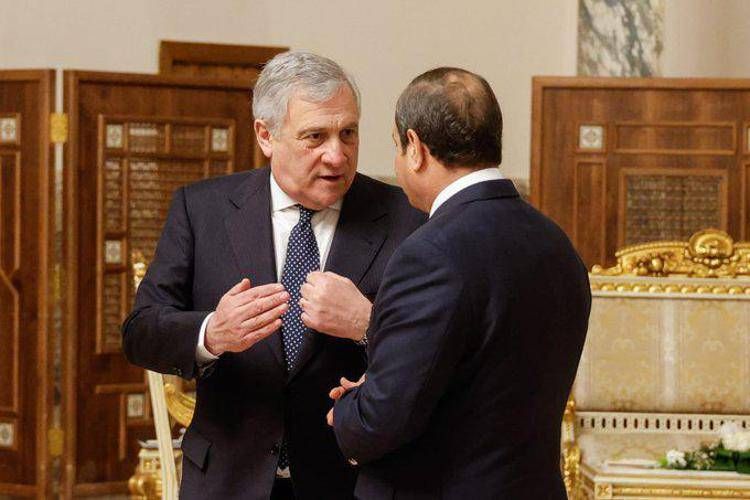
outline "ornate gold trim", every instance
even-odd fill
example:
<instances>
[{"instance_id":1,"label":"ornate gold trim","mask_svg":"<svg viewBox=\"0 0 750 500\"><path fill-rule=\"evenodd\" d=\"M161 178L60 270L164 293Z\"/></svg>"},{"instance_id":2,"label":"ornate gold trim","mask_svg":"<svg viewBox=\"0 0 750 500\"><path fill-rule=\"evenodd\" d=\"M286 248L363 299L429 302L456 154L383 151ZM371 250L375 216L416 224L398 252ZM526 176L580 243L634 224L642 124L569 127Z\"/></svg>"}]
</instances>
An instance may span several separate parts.
<instances>
[{"instance_id":1,"label":"ornate gold trim","mask_svg":"<svg viewBox=\"0 0 750 500\"><path fill-rule=\"evenodd\" d=\"M628 246L616 252L617 265L606 269L599 265L594 265L590 274L604 276L618 276L627 275L660 277L674 275L701 278L717 278L721 277L734 278L738 276L750 276L750 242L736 243L726 232L716 229L707 229L694 233L687 242L664 241Z\"/></svg>"},{"instance_id":2,"label":"ornate gold trim","mask_svg":"<svg viewBox=\"0 0 750 500\"><path fill-rule=\"evenodd\" d=\"M581 474L580 470L581 456L581 452L579 447L576 442L575 427L576 416L575 411L575 401L571 396L568 400L563 417L562 430L562 437L563 441L562 450L562 466L563 478L568 498L572 499L576 499L580 497Z\"/></svg>"},{"instance_id":3,"label":"ornate gold trim","mask_svg":"<svg viewBox=\"0 0 750 500\"><path fill-rule=\"evenodd\" d=\"M663 280L656 282L645 279L643 281L622 279L613 275L609 281L606 276L592 275L590 286L592 292L634 293L655 294L700 295L731 296L750 296L750 284L738 283L728 284L724 283L716 284L701 282L678 281L670 282Z\"/></svg>"},{"instance_id":4,"label":"ornate gold trim","mask_svg":"<svg viewBox=\"0 0 750 500\"><path fill-rule=\"evenodd\" d=\"M188 427L193 417L195 406L195 399L182 392L173 384L167 383L164 387L166 402L168 411L171 416L184 427Z\"/></svg>"},{"instance_id":5,"label":"ornate gold trim","mask_svg":"<svg viewBox=\"0 0 750 500\"><path fill-rule=\"evenodd\" d=\"M628 486L614 486L612 492L613 495L641 497L645 496L650 497L666 497L671 498L675 497L696 498L743 498L747 500L750 490L745 489L740 490L721 488L712 488L698 487L694 488L686 487L650 487Z\"/></svg>"},{"instance_id":6,"label":"ornate gold trim","mask_svg":"<svg viewBox=\"0 0 750 500\"><path fill-rule=\"evenodd\" d=\"M67 142L68 138L69 125L68 124L68 116L64 113L51 113L49 121L50 127L50 139L53 144L63 144Z\"/></svg>"}]
</instances>

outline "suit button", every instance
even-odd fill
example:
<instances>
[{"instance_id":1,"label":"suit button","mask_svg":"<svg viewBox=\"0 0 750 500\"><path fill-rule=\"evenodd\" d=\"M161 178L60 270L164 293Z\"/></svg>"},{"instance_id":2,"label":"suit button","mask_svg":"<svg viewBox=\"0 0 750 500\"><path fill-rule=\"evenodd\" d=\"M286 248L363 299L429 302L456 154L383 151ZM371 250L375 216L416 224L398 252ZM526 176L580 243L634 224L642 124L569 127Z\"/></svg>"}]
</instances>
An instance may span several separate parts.
<instances>
[{"instance_id":1,"label":"suit button","mask_svg":"<svg viewBox=\"0 0 750 500\"><path fill-rule=\"evenodd\" d=\"M357 460L353 459L354 458L349 458L348 461L349 464L353 466L357 466L358 464Z\"/></svg>"},{"instance_id":2,"label":"suit button","mask_svg":"<svg viewBox=\"0 0 750 500\"><path fill-rule=\"evenodd\" d=\"M280 451L280 445L278 444L274 444L270 451L271 455L278 455Z\"/></svg>"},{"instance_id":3,"label":"suit button","mask_svg":"<svg viewBox=\"0 0 750 500\"><path fill-rule=\"evenodd\" d=\"M176 367L174 369L174 374L178 376L182 376L182 370Z\"/></svg>"}]
</instances>

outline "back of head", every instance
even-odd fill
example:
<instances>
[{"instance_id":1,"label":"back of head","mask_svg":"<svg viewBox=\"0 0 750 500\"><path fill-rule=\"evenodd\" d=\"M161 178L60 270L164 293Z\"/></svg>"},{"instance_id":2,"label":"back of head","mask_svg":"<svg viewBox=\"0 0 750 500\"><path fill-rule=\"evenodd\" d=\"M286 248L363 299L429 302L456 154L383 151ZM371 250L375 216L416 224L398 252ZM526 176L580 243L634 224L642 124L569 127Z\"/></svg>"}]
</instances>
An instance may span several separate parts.
<instances>
[{"instance_id":1,"label":"back of head","mask_svg":"<svg viewBox=\"0 0 750 500\"><path fill-rule=\"evenodd\" d=\"M323 102L334 96L343 85L349 86L355 98L359 110L360 102L359 91L352 77L338 64L332 60L313 53L298 51L289 51L277 55L264 66L253 90L252 106L254 118L263 120L272 132L277 132L286 115L290 98L298 92L307 100L314 102Z\"/></svg>"},{"instance_id":2,"label":"back of head","mask_svg":"<svg viewBox=\"0 0 750 500\"><path fill-rule=\"evenodd\" d=\"M469 166L484 167L500 165L502 158L502 114L495 95L486 80L480 76L459 68L442 67L425 72L414 79L399 97L396 107L395 121L402 147L407 144L407 130L412 129L429 149L432 155L446 166Z\"/></svg>"}]
</instances>

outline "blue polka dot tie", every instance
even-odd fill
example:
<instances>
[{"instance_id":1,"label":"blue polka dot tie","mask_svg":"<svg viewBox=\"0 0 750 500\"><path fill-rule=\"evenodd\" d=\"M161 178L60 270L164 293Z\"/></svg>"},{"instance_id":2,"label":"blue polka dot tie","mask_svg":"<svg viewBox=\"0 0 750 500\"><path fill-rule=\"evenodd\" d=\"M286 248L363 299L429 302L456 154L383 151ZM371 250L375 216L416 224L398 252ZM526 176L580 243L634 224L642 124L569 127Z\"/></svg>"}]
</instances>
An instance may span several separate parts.
<instances>
[{"instance_id":1,"label":"blue polka dot tie","mask_svg":"<svg viewBox=\"0 0 750 500\"><path fill-rule=\"evenodd\" d=\"M281 282L290 296L288 311L284 314L281 331L287 370L292 371L299 355L304 336L308 329L301 321L301 310L299 305L301 285L305 282L307 274L320 268L319 250L311 224L311 219L315 212L297 204L300 212L299 222L295 225L290 234L285 262L282 274Z\"/></svg>"},{"instance_id":2,"label":"blue polka dot tie","mask_svg":"<svg viewBox=\"0 0 750 500\"><path fill-rule=\"evenodd\" d=\"M291 231L288 243L285 263L282 273L281 282L290 296L289 308L282 318L283 322L281 330L287 372L291 372L294 367L299 355L304 336L308 329L301 320L301 309L299 305L301 285L305 282L307 274L320 268L319 250L311 224L311 219L315 212L299 205L295 205L299 208L300 214L299 221ZM278 466L281 470L289 466L288 449L286 439L284 439L281 447Z\"/></svg>"}]
</instances>

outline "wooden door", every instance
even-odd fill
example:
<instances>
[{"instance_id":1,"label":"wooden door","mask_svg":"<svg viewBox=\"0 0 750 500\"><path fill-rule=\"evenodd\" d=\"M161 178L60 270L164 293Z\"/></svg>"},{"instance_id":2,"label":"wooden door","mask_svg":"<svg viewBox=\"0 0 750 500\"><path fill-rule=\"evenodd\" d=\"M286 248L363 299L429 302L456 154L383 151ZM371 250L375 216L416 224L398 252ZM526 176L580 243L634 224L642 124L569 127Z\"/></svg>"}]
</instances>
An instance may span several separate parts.
<instances>
[{"instance_id":1,"label":"wooden door","mask_svg":"<svg viewBox=\"0 0 750 500\"><path fill-rule=\"evenodd\" d=\"M0 495L46 497L49 469L48 431L51 419L53 366L48 333L48 300L51 289L49 264L50 260L52 221L49 125L48 121L53 90L54 74L50 71L0 71Z\"/></svg>"},{"instance_id":2,"label":"wooden door","mask_svg":"<svg viewBox=\"0 0 750 500\"><path fill-rule=\"evenodd\" d=\"M711 227L724 230L737 240L750 238L750 182L750 80L588 78L549 78L534 78L531 186L532 202L559 223L572 239L587 266L598 264L614 265L614 252L623 246L658 240L687 240L694 231Z\"/></svg>"},{"instance_id":3,"label":"wooden door","mask_svg":"<svg viewBox=\"0 0 750 500\"><path fill-rule=\"evenodd\" d=\"M150 262L168 210L172 192L179 186L211 176L252 168L253 134L248 83L180 77L84 72L65 72L66 106L70 119L70 140L67 152L66 203L65 210L69 236L66 241L67 297L64 348L64 375L67 404L64 490L70 495L79 496L126 492L126 480L134 473L139 440L154 437L144 370L129 365L121 351L120 324L131 307L133 295L132 259L140 253Z\"/></svg>"}]
</instances>

